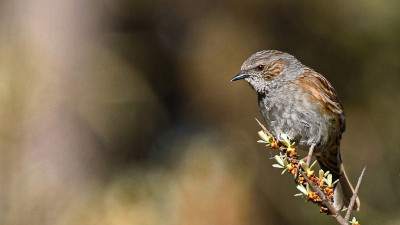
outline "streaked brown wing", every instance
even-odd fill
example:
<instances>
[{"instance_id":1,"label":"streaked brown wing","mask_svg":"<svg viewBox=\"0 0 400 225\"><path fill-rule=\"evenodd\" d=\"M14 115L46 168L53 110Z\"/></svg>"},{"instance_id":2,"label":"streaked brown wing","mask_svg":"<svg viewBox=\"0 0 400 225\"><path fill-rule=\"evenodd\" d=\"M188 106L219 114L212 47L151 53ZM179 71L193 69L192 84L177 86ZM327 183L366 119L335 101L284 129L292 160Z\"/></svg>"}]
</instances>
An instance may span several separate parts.
<instances>
[{"instance_id":1,"label":"streaked brown wing","mask_svg":"<svg viewBox=\"0 0 400 225\"><path fill-rule=\"evenodd\" d=\"M303 87L304 90L308 90L315 98L323 102L324 109L332 113L337 115L340 122L340 128L341 132L345 132L345 118L343 108L338 98L335 90L326 78L312 69L306 68L304 73L296 79L298 82L297 84Z\"/></svg>"}]
</instances>

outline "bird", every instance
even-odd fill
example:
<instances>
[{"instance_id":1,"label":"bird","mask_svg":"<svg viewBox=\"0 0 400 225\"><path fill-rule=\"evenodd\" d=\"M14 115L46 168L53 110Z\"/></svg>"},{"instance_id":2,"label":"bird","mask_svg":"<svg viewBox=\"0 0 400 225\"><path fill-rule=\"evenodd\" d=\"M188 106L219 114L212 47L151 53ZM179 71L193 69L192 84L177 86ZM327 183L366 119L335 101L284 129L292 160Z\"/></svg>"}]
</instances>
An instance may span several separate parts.
<instances>
[{"instance_id":1,"label":"bird","mask_svg":"<svg viewBox=\"0 0 400 225\"><path fill-rule=\"evenodd\" d=\"M298 149L308 151L310 147L314 146L314 154L323 171L330 171L334 180L340 179L334 188L333 207L338 211L346 210L354 191L346 173L341 159L340 148L341 139L346 127L346 121L344 111L336 92L329 81L319 73L303 64L291 54L275 50L263 50L252 55L242 64L240 73L232 78L230 82L244 79L258 94L258 102L261 113L266 123L266 127L274 136L279 138L283 134L287 135L292 141L297 143ZM360 201L358 197L352 209L359 211Z\"/></svg>"}]
</instances>

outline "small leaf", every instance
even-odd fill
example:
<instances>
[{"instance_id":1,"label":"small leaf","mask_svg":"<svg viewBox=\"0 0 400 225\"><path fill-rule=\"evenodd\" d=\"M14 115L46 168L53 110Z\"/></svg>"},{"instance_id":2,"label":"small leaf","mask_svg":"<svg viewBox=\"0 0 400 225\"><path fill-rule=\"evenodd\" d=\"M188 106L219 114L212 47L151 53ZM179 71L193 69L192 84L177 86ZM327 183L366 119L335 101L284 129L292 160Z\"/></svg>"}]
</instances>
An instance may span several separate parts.
<instances>
[{"instance_id":1,"label":"small leaf","mask_svg":"<svg viewBox=\"0 0 400 225\"><path fill-rule=\"evenodd\" d=\"M310 169L316 164L317 160L313 161L315 162L308 168Z\"/></svg>"},{"instance_id":2,"label":"small leaf","mask_svg":"<svg viewBox=\"0 0 400 225\"><path fill-rule=\"evenodd\" d=\"M325 183L329 186L327 187L333 187L334 184L332 184L332 174L328 174L327 178L324 178ZM335 182L337 182L336 180Z\"/></svg>"},{"instance_id":3,"label":"small leaf","mask_svg":"<svg viewBox=\"0 0 400 225\"><path fill-rule=\"evenodd\" d=\"M305 171L308 171L309 169L306 163L302 160L300 160L300 164Z\"/></svg>"},{"instance_id":4,"label":"small leaf","mask_svg":"<svg viewBox=\"0 0 400 225\"><path fill-rule=\"evenodd\" d=\"M258 133L259 135L262 139L263 140L267 143L271 143L272 139L272 137L267 135L264 131L259 131Z\"/></svg>"},{"instance_id":5,"label":"small leaf","mask_svg":"<svg viewBox=\"0 0 400 225\"><path fill-rule=\"evenodd\" d=\"M279 164L273 164L272 166L276 168L285 168L285 167Z\"/></svg>"},{"instance_id":6,"label":"small leaf","mask_svg":"<svg viewBox=\"0 0 400 225\"><path fill-rule=\"evenodd\" d=\"M319 170L319 176L321 180L324 176L324 173L322 169Z\"/></svg>"},{"instance_id":7,"label":"small leaf","mask_svg":"<svg viewBox=\"0 0 400 225\"><path fill-rule=\"evenodd\" d=\"M299 185L298 184L297 189L303 193L304 195L308 195L308 191L303 185Z\"/></svg>"},{"instance_id":8,"label":"small leaf","mask_svg":"<svg viewBox=\"0 0 400 225\"><path fill-rule=\"evenodd\" d=\"M287 142L283 140L280 140L280 144L281 142L284 146L288 147L290 144Z\"/></svg>"},{"instance_id":9,"label":"small leaf","mask_svg":"<svg viewBox=\"0 0 400 225\"><path fill-rule=\"evenodd\" d=\"M282 132L280 136L281 138L280 142L287 147L290 147L290 140L286 134L283 133Z\"/></svg>"},{"instance_id":10,"label":"small leaf","mask_svg":"<svg viewBox=\"0 0 400 225\"><path fill-rule=\"evenodd\" d=\"M286 158L282 161L284 162L284 166L287 167L288 167L287 159Z\"/></svg>"},{"instance_id":11,"label":"small leaf","mask_svg":"<svg viewBox=\"0 0 400 225\"><path fill-rule=\"evenodd\" d=\"M276 157L274 157L277 162L281 165L284 166L284 163L282 157L281 157L277 155L274 156Z\"/></svg>"},{"instance_id":12,"label":"small leaf","mask_svg":"<svg viewBox=\"0 0 400 225\"><path fill-rule=\"evenodd\" d=\"M340 181L339 180L338 178L336 181L332 183L332 187L333 186Z\"/></svg>"}]
</instances>

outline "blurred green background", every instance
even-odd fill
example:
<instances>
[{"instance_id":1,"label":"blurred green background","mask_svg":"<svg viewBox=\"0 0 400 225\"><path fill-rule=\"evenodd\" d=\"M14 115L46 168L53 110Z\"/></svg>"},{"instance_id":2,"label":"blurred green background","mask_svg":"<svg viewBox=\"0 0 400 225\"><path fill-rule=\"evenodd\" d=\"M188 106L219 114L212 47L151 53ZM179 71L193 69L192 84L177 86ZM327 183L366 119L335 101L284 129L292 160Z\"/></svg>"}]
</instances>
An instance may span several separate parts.
<instances>
[{"instance_id":1,"label":"blurred green background","mask_svg":"<svg viewBox=\"0 0 400 225\"><path fill-rule=\"evenodd\" d=\"M278 152L257 144L259 128L254 118L262 119L258 109L256 94L246 82L228 83L240 70L240 65L252 54L263 49L277 49L295 55L300 61L326 76L336 89L347 115L347 129L342 142L342 157L348 174L354 186L363 167L368 166L360 189L361 211L352 213L363 224L400 224L400 151L398 146L400 122L400 1L316 1L256 0L238 1L218 0L192 1L62 0L23 0L19 1L1 0L0 8L0 224L123 224L336 224L335 220L319 212L318 207L292 195L298 193L292 178L271 167L270 157Z\"/></svg>"}]
</instances>

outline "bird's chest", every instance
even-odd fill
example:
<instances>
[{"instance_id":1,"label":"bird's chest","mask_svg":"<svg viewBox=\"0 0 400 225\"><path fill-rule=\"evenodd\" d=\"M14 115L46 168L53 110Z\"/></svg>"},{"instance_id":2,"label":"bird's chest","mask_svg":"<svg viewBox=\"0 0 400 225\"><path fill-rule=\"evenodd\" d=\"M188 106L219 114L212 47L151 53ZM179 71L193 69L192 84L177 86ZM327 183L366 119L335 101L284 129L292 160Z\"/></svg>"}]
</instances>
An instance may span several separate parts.
<instances>
[{"instance_id":1,"label":"bird's chest","mask_svg":"<svg viewBox=\"0 0 400 225\"><path fill-rule=\"evenodd\" d=\"M259 105L262 116L267 124L267 128L277 137L282 133L286 134L299 145L306 147L314 143L321 147L329 142L329 126L329 118L324 115L321 115L321 111L318 104L310 102L304 95L304 93L297 91L289 91L282 92L277 92L259 95Z\"/></svg>"},{"instance_id":2,"label":"bird's chest","mask_svg":"<svg viewBox=\"0 0 400 225\"><path fill-rule=\"evenodd\" d=\"M307 124L311 123L311 117L316 116L313 110L318 110L316 107L309 103L304 97L302 92L294 90L279 90L281 89L261 95L260 93L258 97L260 111L268 125L272 129L279 129L287 131L295 129L296 130L303 121L304 126L308 126Z\"/></svg>"}]
</instances>

